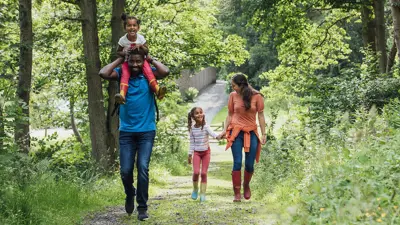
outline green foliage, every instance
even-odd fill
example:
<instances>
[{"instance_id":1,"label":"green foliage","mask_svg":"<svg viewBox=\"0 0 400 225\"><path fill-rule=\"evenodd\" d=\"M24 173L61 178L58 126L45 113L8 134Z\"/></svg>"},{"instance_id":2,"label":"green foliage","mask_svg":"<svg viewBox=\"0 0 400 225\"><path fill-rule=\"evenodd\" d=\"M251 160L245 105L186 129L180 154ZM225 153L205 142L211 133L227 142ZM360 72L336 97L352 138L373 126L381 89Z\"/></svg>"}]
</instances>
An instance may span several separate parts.
<instances>
[{"instance_id":1,"label":"green foliage","mask_svg":"<svg viewBox=\"0 0 400 225\"><path fill-rule=\"evenodd\" d=\"M177 103L181 97L180 92L176 91L169 94L168 97L158 103L160 108L160 112L162 112L162 118L157 125L157 130L156 139L152 154L152 160L163 165L170 172L175 175L185 173L186 169L184 165L186 163L187 155L187 144L185 143L187 136L187 131L186 127L187 119L188 105L184 104L181 105Z\"/></svg>"},{"instance_id":2,"label":"green foliage","mask_svg":"<svg viewBox=\"0 0 400 225\"><path fill-rule=\"evenodd\" d=\"M289 106L296 102L292 100L266 111L267 120L274 120L271 132L274 138L269 140L263 150L260 164L256 169L259 175L255 177L255 195L265 199L272 204L276 202L283 204L283 208L294 208L290 213L292 220L291 224L315 224L326 223L347 224L362 224L381 221L394 224L398 223L398 207L400 200L397 195L398 191L398 173L399 155L397 150L399 146L398 114L400 110L399 100L395 99L382 109L382 114L378 115L378 110L375 106L368 111L362 109L352 113L338 113L334 116L328 133L324 134L327 127L322 127L310 122L303 110L308 108ZM265 106L271 106L274 100L268 99ZM275 111L279 113L270 113Z\"/></svg>"},{"instance_id":3,"label":"green foliage","mask_svg":"<svg viewBox=\"0 0 400 225\"><path fill-rule=\"evenodd\" d=\"M384 117L380 117L374 110L358 114L354 124L347 123L345 117L333 131L333 139L326 144L334 151L329 153L322 149L318 152L331 156L321 166L314 169L315 173L311 178L301 196L301 200L305 207L295 219L300 224L307 220L310 224L316 224L334 221L339 224L363 224L373 221L395 224L399 222L397 207L400 201L397 195L398 191L399 171L398 165L400 158L397 150L400 144L398 141L399 131L391 132L388 128ZM396 110L392 112L386 111L388 116L399 111L398 100L388 108Z\"/></svg>"},{"instance_id":4,"label":"green foliage","mask_svg":"<svg viewBox=\"0 0 400 225\"><path fill-rule=\"evenodd\" d=\"M193 101L197 96L199 92L196 88L192 87L189 87L185 92L185 96L184 94L186 101L190 101L193 102Z\"/></svg>"},{"instance_id":5,"label":"green foliage","mask_svg":"<svg viewBox=\"0 0 400 225\"><path fill-rule=\"evenodd\" d=\"M115 204L116 200L115 196L120 195L122 190L118 182L111 179L105 180L97 179L97 182L76 182L66 179L58 173L54 173L50 168L50 162L46 160L37 162L33 162L27 155L14 154L1 154L0 161L0 224L78 224L86 211L93 210L98 210L106 205Z\"/></svg>"}]
</instances>

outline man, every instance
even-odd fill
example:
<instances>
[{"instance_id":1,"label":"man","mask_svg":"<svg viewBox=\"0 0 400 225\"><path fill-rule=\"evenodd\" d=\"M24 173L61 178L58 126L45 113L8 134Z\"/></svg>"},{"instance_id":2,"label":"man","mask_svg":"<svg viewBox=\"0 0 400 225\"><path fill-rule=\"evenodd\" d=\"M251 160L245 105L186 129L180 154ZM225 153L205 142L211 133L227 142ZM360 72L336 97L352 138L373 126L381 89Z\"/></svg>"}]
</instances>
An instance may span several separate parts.
<instances>
[{"instance_id":1,"label":"man","mask_svg":"<svg viewBox=\"0 0 400 225\"><path fill-rule=\"evenodd\" d=\"M147 79L143 76L142 67L145 59L155 67L153 72L157 79L161 79L165 77L169 74L169 69L164 65L148 56L146 58L142 49L129 50L128 64L131 74L128 91L126 97L126 103L120 106L120 134L119 138L120 150L120 172L126 195L125 204L125 210L130 216L134 209L134 198L136 194L138 217L139 221L148 219L147 208L149 181L149 166L155 135L156 126L155 119L155 104L154 95L150 88ZM103 79L112 80L117 80L121 75L121 69L116 67L123 62L123 58L119 58L107 65L100 70L99 74ZM137 191L133 185L133 171L136 153L137 155L137 168L138 172L137 183Z\"/></svg>"}]
</instances>

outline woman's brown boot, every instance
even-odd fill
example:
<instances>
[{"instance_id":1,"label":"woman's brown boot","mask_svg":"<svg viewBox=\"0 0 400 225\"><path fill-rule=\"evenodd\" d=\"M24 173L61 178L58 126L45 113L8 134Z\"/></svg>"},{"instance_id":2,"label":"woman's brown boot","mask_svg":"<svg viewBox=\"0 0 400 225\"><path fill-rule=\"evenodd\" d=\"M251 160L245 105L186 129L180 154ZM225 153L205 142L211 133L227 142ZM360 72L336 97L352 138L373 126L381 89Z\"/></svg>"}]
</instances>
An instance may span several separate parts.
<instances>
[{"instance_id":1,"label":"woman's brown boot","mask_svg":"<svg viewBox=\"0 0 400 225\"><path fill-rule=\"evenodd\" d=\"M234 202L240 202L241 200L241 196L240 192L241 188L241 171L232 171L232 181L234 193Z\"/></svg>"}]
</instances>

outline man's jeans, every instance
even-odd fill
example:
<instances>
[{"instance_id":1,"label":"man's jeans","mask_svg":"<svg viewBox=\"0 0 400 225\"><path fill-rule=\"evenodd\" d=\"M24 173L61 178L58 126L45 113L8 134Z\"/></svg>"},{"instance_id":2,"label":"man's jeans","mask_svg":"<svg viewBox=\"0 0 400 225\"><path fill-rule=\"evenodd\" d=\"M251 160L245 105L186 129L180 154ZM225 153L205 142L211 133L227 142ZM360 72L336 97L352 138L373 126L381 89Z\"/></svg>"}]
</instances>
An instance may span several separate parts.
<instances>
[{"instance_id":1,"label":"man's jeans","mask_svg":"<svg viewBox=\"0 0 400 225\"><path fill-rule=\"evenodd\" d=\"M234 141L231 147L233 158L234 163L233 164L233 171L240 171L242 166L242 157L244 142L244 133L245 132L241 131L240 132ZM256 135L252 130L250 133L250 148L249 152L245 152L245 170L248 172L252 173L254 170L254 165L257 151L258 139Z\"/></svg>"},{"instance_id":2,"label":"man's jeans","mask_svg":"<svg viewBox=\"0 0 400 225\"><path fill-rule=\"evenodd\" d=\"M133 197L135 190L133 186L133 169L135 161L135 157L137 153L137 166L138 176L137 181L136 200L138 204L137 210L147 210L147 206L149 183L149 166L151 154L155 136L155 131L143 132L126 132L120 131L119 141L120 145L120 171L121 177L127 197Z\"/></svg>"}]
</instances>

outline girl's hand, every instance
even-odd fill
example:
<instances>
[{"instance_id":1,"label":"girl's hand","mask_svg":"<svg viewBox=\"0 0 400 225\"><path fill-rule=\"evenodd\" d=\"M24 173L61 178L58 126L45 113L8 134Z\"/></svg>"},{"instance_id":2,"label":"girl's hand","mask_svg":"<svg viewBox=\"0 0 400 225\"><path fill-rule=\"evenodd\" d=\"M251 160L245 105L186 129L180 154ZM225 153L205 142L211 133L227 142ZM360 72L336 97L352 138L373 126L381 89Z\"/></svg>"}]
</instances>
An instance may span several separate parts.
<instances>
[{"instance_id":1,"label":"girl's hand","mask_svg":"<svg viewBox=\"0 0 400 225\"><path fill-rule=\"evenodd\" d=\"M131 47L132 50L137 49L143 48L143 44L133 44L135 45Z\"/></svg>"},{"instance_id":2,"label":"girl's hand","mask_svg":"<svg viewBox=\"0 0 400 225\"><path fill-rule=\"evenodd\" d=\"M189 155L188 158L188 164L192 164L192 155Z\"/></svg>"},{"instance_id":3,"label":"girl's hand","mask_svg":"<svg viewBox=\"0 0 400 225\"><path fill-rule=\"evenodd\" d=\"M264 145L266 144L266 134L263 134L261 140L261 144Z\"/></svg>"},{"instance_id":4,"label":"girl's hand","mask_svg":"<svg viewBox=\"0 0 400 225\"><path fill-rule=\"evenodd\" d=\"M147 54L146 59L148 62L149 63L151 64L153 62L153 58L149 55L148 56Z\"/></svg>"},{"instance_id":5,"label":"girl's hand","mask_svg":"<svg viewBox=\"0 0 400 225\"><path fill-rule=\"evenodd\" d=\"M217 139L221 139L226 138L225 134L226 136L226 132L224 131L220 133L217 137Z\"/></svg>"}]
</instances>

